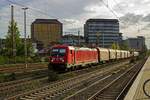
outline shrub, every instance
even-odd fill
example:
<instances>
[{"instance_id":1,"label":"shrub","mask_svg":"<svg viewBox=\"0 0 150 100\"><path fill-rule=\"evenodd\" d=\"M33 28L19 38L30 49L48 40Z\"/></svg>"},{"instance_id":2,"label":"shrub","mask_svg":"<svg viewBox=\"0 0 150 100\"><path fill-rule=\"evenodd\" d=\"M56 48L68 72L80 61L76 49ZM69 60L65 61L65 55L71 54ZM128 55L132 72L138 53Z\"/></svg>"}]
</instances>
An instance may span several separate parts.
<instances>
[{"instance_id":1,"label":"shrub","mask_svg":"<svg viewBox=\"0 0 150 100\"><path fill-rule=\"evenodd\" d=\"M5 64L6 62L4 56L0 56L0 64Z\"/></svg>"},{"instance_id":2,"label":"shrub","mask_svg":"<svg viewBox=\"0 0 150 100\"><path fill-rule=\"evenodd\" d=\"M17 56L16 59L16 63L24 63L24 57L22 56Z\"/></svg>"}]
</instances>

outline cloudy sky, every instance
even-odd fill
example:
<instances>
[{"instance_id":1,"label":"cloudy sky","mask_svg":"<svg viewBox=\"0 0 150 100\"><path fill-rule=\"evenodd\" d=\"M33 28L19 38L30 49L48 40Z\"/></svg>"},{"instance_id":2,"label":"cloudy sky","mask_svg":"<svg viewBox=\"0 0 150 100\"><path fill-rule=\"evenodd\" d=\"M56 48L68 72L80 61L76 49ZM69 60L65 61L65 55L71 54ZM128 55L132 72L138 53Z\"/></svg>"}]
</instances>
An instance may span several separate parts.
<instances>
[{"instance_id":1,"label":"cloudy sky","mask_svg":"<svg viewBox=\"0 0 150 100\"><path fill-rule=\"evenodd\" d=\"M10 20L10 8L11 2L15 3L14 6L15 10L14 17L17 22L22 36L23 36L23 12L21 8L23 7L27 7L29 8L27 12L27 31L29 36L30 34L30 26L33 21L37 18L56 18L62 22L64 26L63 27L64 31L76 31L80 30L83 35L83 25L87 19L92 18L118 18L120 22L120 32L122 32L124 37L125 38L138 36L139 35L146 36L146 42L148 47L150 47L150 17L150 0L0 0L0 37L5 37L5 36L7 32L7 28Z\"/></svg>"}]
</instances>

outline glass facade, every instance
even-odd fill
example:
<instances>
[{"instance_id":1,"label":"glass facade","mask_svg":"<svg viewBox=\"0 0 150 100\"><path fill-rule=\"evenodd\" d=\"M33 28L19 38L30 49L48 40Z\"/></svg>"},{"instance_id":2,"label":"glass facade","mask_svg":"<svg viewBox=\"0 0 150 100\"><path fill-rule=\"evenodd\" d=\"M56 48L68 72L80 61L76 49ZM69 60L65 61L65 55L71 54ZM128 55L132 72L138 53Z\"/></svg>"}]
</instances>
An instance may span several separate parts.
<instances>
[{"instance_id":1,"label":"glass facade","mask_svg":"<svg viewBox=\"0 0 150 100\"><path fill-rule=\"evenodd\" d=\"M84 26L84 34L86 42L90 44L99 44L104 47L111 47L111 46L114 42L116 43L120 43L118 42L122 41L122 35L123 34L119 33L119 21L116 19L91 19L87 20Z\"/></svg>"}]
</instances>

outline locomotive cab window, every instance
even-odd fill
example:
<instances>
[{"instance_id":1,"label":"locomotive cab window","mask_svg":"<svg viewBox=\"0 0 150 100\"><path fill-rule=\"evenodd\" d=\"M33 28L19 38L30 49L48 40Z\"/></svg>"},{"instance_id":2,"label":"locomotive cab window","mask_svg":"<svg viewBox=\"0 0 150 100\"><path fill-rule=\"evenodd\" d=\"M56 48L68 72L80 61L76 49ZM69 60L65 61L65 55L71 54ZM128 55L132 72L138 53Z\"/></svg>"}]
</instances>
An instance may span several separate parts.
<instances>
[{"instance_id":1,"label":"locomotive cab window","mask_svg":"<svg viewBox=\"0 0 150 100\"><path fill-rule=\"evenodd\" d=\"M53 50L52 48L51 55L52 56L65 56L66 52L66 49L60 48L54 48Z\"/></svg>"},{"instance_id":2,"label":"locomotive cab window","mask_svg":"<svg viewBox=\"0 0 150 100\"><path fill-rule=\"evenodd\" d=\"M59 56L65 56L66 50L67 49L59 49Z\"/></svg>"}]
</instances>

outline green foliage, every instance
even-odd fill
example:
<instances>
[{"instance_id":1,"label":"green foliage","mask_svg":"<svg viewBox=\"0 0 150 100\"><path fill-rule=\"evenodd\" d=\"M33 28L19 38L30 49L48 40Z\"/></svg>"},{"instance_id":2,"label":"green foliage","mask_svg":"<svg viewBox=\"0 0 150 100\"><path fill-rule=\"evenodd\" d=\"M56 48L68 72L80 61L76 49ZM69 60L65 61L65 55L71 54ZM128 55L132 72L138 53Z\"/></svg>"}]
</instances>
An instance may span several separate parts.
<instances>
[{"instance_id":1,"label":"green foliage","mask_svg":"<svg viewBox=\"0 0 150 100\"><path fill-rule=\"evenodd\" d=\"M24 46L24 42L22 39L21 41L19 29L17 25L17 22L13 21L11 24L11 21L8 27L8 31L6 37L6 44L5 42L6 48L1 52L5 53L3 54L10 57L11 55L12 57L12 52L13 52L12 48L13 44L15 45L16 44L16 56L23 56L25 53ZM33 55L33 51L32 44L31 42L27 41L27 52L28 56L31 55ZM12 42L13 36L11 33L12 28L13 28L14 36L14 38L15 44Z\"/></svg>"},{"instance_id":2,"label":"green foliage","mask_svg":"<svg viewBox=\"0 0 150 100\"><path fill-rule=\"evenodd\" d=\"M6 47L5 52L7 53L4 53L8 56L12 56L13 49L12 48L12 47L14 43L12 42L13 38L13 34L12 36L11 31L13 28L14 35L14 39L16 46L16 53L20 52L20 48L22 47L22 42L21 42L19 29L17 25L17 22L13 21L12 23L11 21L8 27L8 32L7 32L5 45Z\"/></svg>"},{"instance_id":3,"label":"green foliage","mask_svg":"<svg viewBox=\"0 0 150 100\"><path fill-rule=\"evenodd\" d=\"M147 55L150 55L150 50L148 50L147 53Z\"/></svg>"},{"instance_id":4,"label":"green foliage","mask_svg":"<svg viewBox=\"0 0 150 100\"><path fill-rule=\"evenodd\" d=\"M127 42L123 42L120 46L121 50L129 50L129 46L128 46Z\"/></svg>"},{"instance_id":5,"label":"green foliage","mask_svg":"<svg viewBox=\"0 0 150 100\"><path fill-rule=\"evenodd\" d=\"M4 56L0 56L0 65L7 64L12 64L14 62L14 58L12 57ZM40 62L40 57L28 57L27 59L28 63L35 63ZM24 56L16 56L15 59L16 63L24 63L25 61L25 60ZM34 60L35 59L37 60Z\"/></svg>"},{"instance_id":6,"label":"green foliage","mask_svg":"<svg viewBox=\"0 0 150 100\"><path fill-rule=\"evenodd\" d=\"M36 55L32 57L33 61L36 62L40 62L41 60L40 56Z\"/></svg>"},{"instance_id":7,"label":"green foliage","mask_svg":"<svg viewBox=\"0 0 150 100\"><path fill-rule=\"evenodd\" d=\"M5 44L5 48L0 49L0 55L1 53L0 60L0 64L3 64L14 63L14 61L17 63L23 63L24 61L25 50L24 49L24 39L23 41L20 37L20 34L19 29L17 25L17 22L13 21L14 22L10 22L8 26L8 32L7 32ZM27 39L27 53L29 58L27 58L30 62L34 62L33 61L31 58L31 56L34 56L33 50L34 51L32 47L32 43ZM13 45L17 46L16 47L16 54L15 61L13 56L13 54L12 56L13 52ZM12 42L13 38L13 36L11 32L13 28L14 38L15 43Z\"/></svg>"},{"instance_id":8,"label":"green foliage","mask_svg":"<svg viewBox=\"0 0 150 100\"><path fill-rule=\"evenodd\" d=\"M118 49L119 51L120 47L117 43L113 43L111 47L113 49Z\"/></svg>"},{"instance_id":9,"label":"green foliage","mask_svg":"<svg viewBox=\"0 0 150 100\"><path fill-rule=\"evenodd\" d=\"M0 64L5 64L6 62L5 63L5 58L2 56L0 56Z\"/></svg>"},{"instance_id":10,"label":"green foliage","mask_svg":"<svg viewBox=\"0 0 150 100\"><path fill-rule=\"evenodd\" d=\"M16 74L14 73L8 73L10 74L4 73L6 74L0 74L0 83L3 82L12 81L16 79Z\"/></svg>"}]
</instances>

